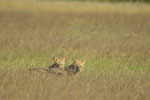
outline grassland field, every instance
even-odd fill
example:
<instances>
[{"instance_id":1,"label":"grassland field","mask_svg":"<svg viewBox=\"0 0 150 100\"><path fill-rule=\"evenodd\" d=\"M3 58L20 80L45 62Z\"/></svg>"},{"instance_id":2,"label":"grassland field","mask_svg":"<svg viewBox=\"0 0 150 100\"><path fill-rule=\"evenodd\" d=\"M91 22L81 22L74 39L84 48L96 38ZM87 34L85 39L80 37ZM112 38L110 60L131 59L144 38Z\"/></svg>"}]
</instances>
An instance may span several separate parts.
<instances>
[{"instance_id":1,"label":"grassland field","mask_svg":"<svg viewBox=\"0 0 150 100\"><path fill-rule=\"evenodd\" d=\"M150 4L128 3L103 3L81 2L64 2L55 1L57 2L17 1L8 1L2 0L0 3L0 100L150 100ZM32 75L27 72L27 68L38 67L47 67L53 63L52 56L62 57L66 57L66 65L72 64L72 58L76 58L82 60L86 60L85 68L81 74L77 77L59 76L43 74Z\"/></svg>"}]
</instances>

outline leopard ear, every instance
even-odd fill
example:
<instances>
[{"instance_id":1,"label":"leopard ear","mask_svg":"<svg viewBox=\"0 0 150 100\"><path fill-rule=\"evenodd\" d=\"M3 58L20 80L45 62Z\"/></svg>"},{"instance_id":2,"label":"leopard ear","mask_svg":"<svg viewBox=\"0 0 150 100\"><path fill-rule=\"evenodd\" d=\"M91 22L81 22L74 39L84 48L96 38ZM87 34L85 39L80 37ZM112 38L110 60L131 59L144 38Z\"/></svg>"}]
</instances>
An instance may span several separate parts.
<instances>
[{"instance_id":1,"label":"leopard ear","mask_svg":"<svg viewBox=\"0 0 150 100\"><path fill-rule=\"evenodd\" d=\"M53 59L55 61L59 60L58 59L58 58L54 56Z\"/></svg>"},{"instance_id":2,"label":"leopard ear","mask_svg":"<svg viewBox=\"0 0 150 100\"><path fill-rule=\"evenodd\" d=\"M63 58L62 61L65 62L65 58Z\"/></svg>"},{"instance_id":3,"label":"leopard ear","mask_svg":"<svg viewBox=\"0 0 150 100\"><path fill-rule=\"evenodd\" d=\"M86 61L87 60L83 60L82 63L84 65Z\"/></svg>"}]
</instances>

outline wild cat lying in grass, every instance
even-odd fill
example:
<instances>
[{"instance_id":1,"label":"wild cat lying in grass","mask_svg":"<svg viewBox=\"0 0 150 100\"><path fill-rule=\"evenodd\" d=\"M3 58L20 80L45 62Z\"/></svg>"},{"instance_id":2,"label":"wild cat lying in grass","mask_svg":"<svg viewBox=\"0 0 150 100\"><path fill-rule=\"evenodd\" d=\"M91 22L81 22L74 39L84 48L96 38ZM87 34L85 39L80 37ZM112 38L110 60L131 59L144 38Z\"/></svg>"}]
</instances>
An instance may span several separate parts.
<instances>
[{"instance_id":1,"label":"wild cat lying in grass","mask_svg":"<svg viewBox=\"0 0 150 100\"><path fill-rule=\"evenodd\" d=\"M72 64L67 67L65 67L65 70L67 73L68 74L78 75L83 69L85 64L85 59L84 61L76 60L78 59L73 59L73 64Z\"/></svg>"},{"instance_id":2,"label":"wild cat lying in grass","mask_svg":"<svg viewBox=\"0 0 150 100\"><path fill-rule=\"evenodd\" d=\"M30 68L29 71L34 72L39 72L42 73L40 72L45 73L51 73L60 74L64 74L65 58L61 59L59 59L55 57L53 57L54 62L55 63L50 66L45 68Z\"/></svg>"},{"instance_id":3,"label":"wild cat lying in grass","mask_svg":"<svg viewBox=\"0 0 150 100\"><path fill-rule=\"evenodd\" d=\"M65 69L65 58L61 59L59 59L55 57L53 57L54 63L54 64L48 67L48 73L53 73L63 75L65 74L64 67Z\"/></svg>"},{"instance_id":4,"label":"wild cat lying in grass","mask_svg":"<svg viewBox=\"0 0 150 100\"><path fill-rule=\"evenodd\" d=\"M65 58L61 59L54 57L53 56L54 63L55 64L53 64L47 68L30 68L29 71L32 72L37 72L48 73L52 73L60 75L77 75L83 70L85 62L85 61L86 60L82 61L75 59L73 60L73 64L69 65L70 66L65 67Z\"/></svg>"}]
</instances>

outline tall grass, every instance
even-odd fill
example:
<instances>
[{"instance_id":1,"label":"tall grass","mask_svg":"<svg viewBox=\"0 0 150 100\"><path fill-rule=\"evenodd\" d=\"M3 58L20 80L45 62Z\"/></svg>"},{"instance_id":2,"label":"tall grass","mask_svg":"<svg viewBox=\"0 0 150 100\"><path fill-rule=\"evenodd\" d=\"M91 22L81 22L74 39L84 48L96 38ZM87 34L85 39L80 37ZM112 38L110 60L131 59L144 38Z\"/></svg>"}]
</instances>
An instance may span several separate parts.
<instances>
[{"instance_id":1,"label":"tall grass","mask_svg":"<svg viewBox=\"0 0 150 100\"><path fill-rule=\"evenodd\" d=\"M89 1L94 2L92 1L105 2L146 2L146 3L150 2L150 0L77 0L79 1ZM68 1L72 1L72 0L68 0ZM75 0L73 0L73 1L77 1ZM48 0L50 1L52 0ZM41 0L41 1L42 1L43 0Z\"/></svg>"},{"instance_id":2,"label":"tall grass","mask_svg":"<svg viewBox=\"0 0 150 100\"><path fill-rule=\"evenodd\" d=\"M86 2L84 1L97 2L135 2L144 3L142 2L149 3L150 1L150 0L37 0L40 1L79 1Z\"/></svg>"},{"instance_id":3,"label":"tall grass","mask_svg":"<svg viewBox=\"0 0 150 100\"><path fill-rule=\"evenodd\" d=\"M24 2L26 3L18 2L2 2L0 8L0 98L3 100L42 100L40 99L49 100L63 100L61 99L76 100L78 99L85 100L149 100L150 86L150 61L150 22L149 6L144 4L117 4L101 3L103 4L91 3L82 3L69 3L73 6L69 6L67 2ZM48 74L34 74L28 73L27 69L33 67L47 67L53 63L52 56L65 57L67 58L66 65L72 64L72 58L85 59L87 60L84 71L77 77L59 76ZM128 6L133 9L128 10ZM79 8L76 8L77 4Z\"/></svg>"}]
</instances>

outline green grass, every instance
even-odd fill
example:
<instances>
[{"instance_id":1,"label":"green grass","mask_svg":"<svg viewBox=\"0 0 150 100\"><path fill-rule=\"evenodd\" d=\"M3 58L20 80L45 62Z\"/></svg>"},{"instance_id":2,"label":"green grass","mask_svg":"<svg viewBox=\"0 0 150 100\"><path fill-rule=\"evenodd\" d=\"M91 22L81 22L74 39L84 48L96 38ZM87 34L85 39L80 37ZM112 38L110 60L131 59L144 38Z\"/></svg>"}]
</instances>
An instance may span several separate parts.
<instances>
[{"instance_id":1,"label":"green grass","mask_svg":"<svg viewBox=\"0 0 150 100\"><path fill-rule=\"evenodd\" d=\"M3 100L51 100L60 100L64 99L69 100L121 100L149 100L150 86L150 43L150 7L148 4L116 3L112 4L108 3L93 3L87 2L85 3L75 2L15 2L1 1L0 4L0 98ZM77 77L61 77L53 75L41 74L33 75L28 73L26 70L33 67L47 67L53 63L52 58L53 56L66 57L66 65L72 64L72 58L78 58L76 59L86 60L85 70Z\"/></svg>"}]
</instances>

